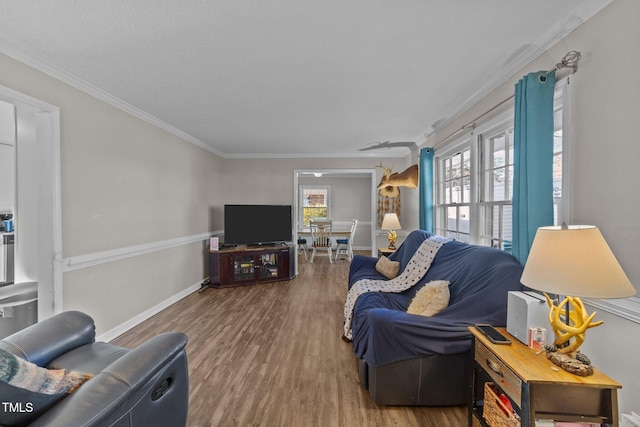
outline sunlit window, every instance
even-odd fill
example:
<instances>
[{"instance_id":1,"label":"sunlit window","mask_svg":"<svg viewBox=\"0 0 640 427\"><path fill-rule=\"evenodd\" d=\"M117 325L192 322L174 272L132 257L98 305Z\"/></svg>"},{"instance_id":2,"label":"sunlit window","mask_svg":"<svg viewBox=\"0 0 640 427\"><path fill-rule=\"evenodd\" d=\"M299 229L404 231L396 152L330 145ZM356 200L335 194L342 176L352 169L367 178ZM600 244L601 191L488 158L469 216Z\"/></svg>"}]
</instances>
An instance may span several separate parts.
<instances>
[{"instance_id":1,"label":"sunlit window","mask_svg":"<svg viewBox=\"0 0 640 427\"><path fill-rule=\"evenodd\" d=\"M436 184L438 188L438 199L437 209L439 213L435 233L463 241L468 242L470 230L471 178L471 150L467 146L462 149L442 159L438 166Z\"/></svg>"},{"instance_id":2,"label":"sunlit window","mask_svg":"<svg viewBox=\"0 0 640 427\"><path fill-rule=\"evenodd\" d=\"M502 249L510 252L512 244L512 215L514 146L513 111L509 111L476 128L473 133L456 140L436 150L435 157L435 215L436 233L459 240ZM569 217L568 190L569 169L567 152L569 148L568 128L570 108L569 78L557 82L554 100L554 133L553 176L554 224L560 224Z\"/></svg>"},{"instance_id":3,"label":"sunlit window","mask_svg":"<svg viewBox=\"0 0 640 427\"><path fill-rule=\"evenodd\" d=\"M302 210L300 217L302 220L304 226L309 226L311 218L329 218L330 194L330 186L301 186L301 200L299 204Z\"/></svg>"}]
</instances>

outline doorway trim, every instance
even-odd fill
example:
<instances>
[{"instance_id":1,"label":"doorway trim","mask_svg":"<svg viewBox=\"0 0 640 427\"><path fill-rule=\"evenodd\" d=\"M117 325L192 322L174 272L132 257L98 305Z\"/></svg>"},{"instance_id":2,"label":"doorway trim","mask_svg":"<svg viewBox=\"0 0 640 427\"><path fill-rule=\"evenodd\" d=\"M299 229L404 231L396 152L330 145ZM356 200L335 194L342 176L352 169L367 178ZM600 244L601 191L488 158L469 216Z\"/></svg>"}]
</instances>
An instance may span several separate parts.
<instances>
[{"instance_id":1,"label":"doorway trim","mask_svg":"<svg viewBox=\"0 0 640 427\"><path fill-rule=\"evenodd\" d=\"M62 241L60 143L60 108L48 103L0 85L0 99L15 106L17 118L20 110L27 110L35 114L35 123L36 143L39 149L37 155L27 152L27 162L37 165L38 173L36 177L38 190L37 201L37 244L38 322L62 311L63 305L62 272ZM16 167L16 181L26 178L20 170ZM16 128L16 148L20 143L21 136ZM17 229L16 240L20 238ZM17 199L17 193L13 198Z\"/></svg>"},{"instance_id":2,"label":"doorway trim","mask_svg":"<svg viewBox=\"0 0 640 427\"><path fill-rule=\"evenodd\" d=\"M293 188L294 192L293 197L293 222L294 226L293 235L293 243L297 246L298 235L297 218L299 207L299 178L300 174L320 173L324 176L338 175L342 177L361 177L364 175L369 175L371 184L371 203L370 210L371 214L370 218L371 224L371 256L377 256L376 241L376 221L377 191L376 168L358 169L321 169L315 168L313 169L294 169L293 179L294 178ZM298 270L298 251L296 250L295 261L296 259L295 271L297 276Z\"/></svg>"}]
</instances>

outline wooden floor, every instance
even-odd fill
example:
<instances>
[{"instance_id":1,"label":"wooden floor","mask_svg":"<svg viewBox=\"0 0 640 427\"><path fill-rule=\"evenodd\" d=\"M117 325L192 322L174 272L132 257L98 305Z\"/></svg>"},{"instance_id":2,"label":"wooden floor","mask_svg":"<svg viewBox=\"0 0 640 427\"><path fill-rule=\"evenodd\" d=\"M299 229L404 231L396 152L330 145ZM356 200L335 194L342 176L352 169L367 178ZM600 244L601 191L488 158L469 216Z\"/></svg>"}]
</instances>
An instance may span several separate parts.
<instances>
[{"instance_id":1,"label":"wooden floor","mask_svg":"<svg viewBox=\"0 0 640 427\"><path fill-rule=\"evenodd\" d=\"M349 263L344 260L331 264L322 256L311 265L301 257L298 276L290 281L223 289L205 289L190 295L119 337L113 343L127 347L136 346L158 333L166 331L183 331L190 337L187 347L190 380L189 426L420 426L454 427L466 425L466 408L381 407L373 404L367 392L360 387L356 362L351 344L341 341L344 304Z\"/></svg>"}]
</instances>

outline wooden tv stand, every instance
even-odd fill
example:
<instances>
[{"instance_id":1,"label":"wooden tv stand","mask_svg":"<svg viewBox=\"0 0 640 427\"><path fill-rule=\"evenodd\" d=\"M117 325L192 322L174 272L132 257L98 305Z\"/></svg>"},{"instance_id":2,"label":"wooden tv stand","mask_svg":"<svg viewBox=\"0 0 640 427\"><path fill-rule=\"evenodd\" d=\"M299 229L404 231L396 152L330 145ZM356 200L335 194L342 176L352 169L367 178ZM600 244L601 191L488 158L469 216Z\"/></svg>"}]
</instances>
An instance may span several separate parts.
<instances>
[{"instance_id":1,"label":"wooden tv stand","mask_svg":"<svg viewBox=\"0 0 640 427\"><path fill-rule=\"evenodd\" d=\"M289 280L295 276L293 259L295 246L278 244L273 246L258 246L254 247L242 245L232 248L223 249L216 251L210 249L209 254L210 285L217 288L248 285L260 283Z\"/></svg>"}]
</instances>

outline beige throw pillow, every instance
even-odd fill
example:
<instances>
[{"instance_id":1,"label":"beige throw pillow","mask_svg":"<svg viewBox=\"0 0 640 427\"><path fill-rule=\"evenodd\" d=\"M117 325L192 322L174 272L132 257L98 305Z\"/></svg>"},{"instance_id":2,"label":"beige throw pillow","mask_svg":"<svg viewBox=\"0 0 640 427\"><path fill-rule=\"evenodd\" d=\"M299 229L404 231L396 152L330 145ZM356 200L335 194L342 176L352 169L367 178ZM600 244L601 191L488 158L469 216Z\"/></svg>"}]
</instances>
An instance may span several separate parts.
<instances>
[{"instance_id":1,"label":"beige throw pillow","mask_svg":"<svg viewBox=\"0 0 640 427\"><path fill-rule=\"evenodd\" d=\"M449 281L439 280L435 280L428 283L416 293L407 310L407 313L430 317L438 313L448 306L450 297L449 286Z\"/></svg>"},{"instance_id":2,"label":"beige throw pillow","mask_svg":"<svg viewBox=\"0 0 640 427\"><path fill-rule=\"evenodd\" d=\"M389 279L395 278L398 274L400 266L399 262L389 260L386 256L382 255L377 262L375 267L377 271Z\"/></svg>"}]
</instances>

